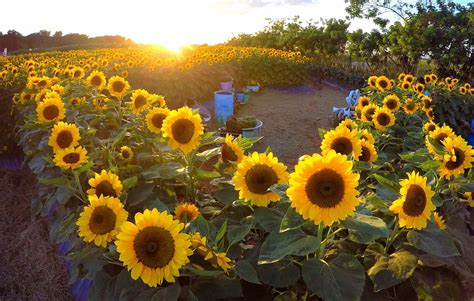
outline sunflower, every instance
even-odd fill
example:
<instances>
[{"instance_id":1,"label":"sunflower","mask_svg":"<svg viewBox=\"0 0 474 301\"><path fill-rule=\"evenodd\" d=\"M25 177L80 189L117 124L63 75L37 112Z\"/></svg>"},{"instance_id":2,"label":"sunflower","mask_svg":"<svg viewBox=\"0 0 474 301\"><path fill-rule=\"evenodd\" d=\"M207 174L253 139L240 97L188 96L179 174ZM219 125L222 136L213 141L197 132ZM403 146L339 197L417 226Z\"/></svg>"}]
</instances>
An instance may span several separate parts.
<instances>
[{"instance_id":1,"label":"sunflower","mask_svg":"<svg viewBox=\"0 0 474 301\"><path fill-rule=\"evenodd\" d=\"M90 86L94 87L95 88L99 91L103 89L106 84L106 79L104 74L100 71L94 70L96 71L91 72L89 76L86 79L86 83Z\"/></svg>"},{"instance_id":2,"label":"sunflower","mask_svg":"<svg viewBox=\"0 0 474 301\"><path fill-rule=\"evenodd\" d=\"M62 86L58 84L52 85L50 89L55 92L59 94L59 95L63 95L65 91L65 88Z\"/></svg>"},{"instance_id":3,"label":"sunflower","mask_svg":"<svg viewBox=\"0 0 474 301\"><path fill-rule=\"evenodd\" d=\"M65 116L64 103L58 98L45 98L43 102L38 103L36 109L38 122L41 123L49 123L49 122L62 120Z\"/></svg>"},{"instance_id":4,"label":"sunflower","mask_svg":"<svg viewBox=\"0 0 474 301\"><path fill-rule=\"evenodd\" d=\"M406 74L402 72L402 74L401 72L398 76L398 80L401 82L403 82L406 76Z\"/></svg>"},{"instance_id":5,"label":"sunflower","mask_svg":"<svg viewBox=\"0 0 474 301\"><path fill-rule=\"evenodd\" d=\"M423 79L426 85L430 85L432 82L431 75L425 75L424 74Z\"/></svg>"},{"instance_id":6,"label":"sunflower","mask_svg":"<svg viewBox=\"0 0 474 301\"><path fill-rule=\"evenodd\" d=\"M370 76L368 79L368 85L371 87L369 88L376 89L376 81L378 77L376 76Z\"/></svg>"},{"instance_id":7,"label":"sunflower","mask_svg":"<svg viewBox=\"0 0 474 301\"><path fill-rule=\"evenodd\" d=\"M175 213L175 218L184 224L189 223L195 220L200 214L199 210L197 206L191 203L182 203L177 206L174 211Z\"/></svg>"},{"instance_id":8,"label":"sunflower","mask_svg":"<svg viewBox=\"0 0 474 301\"><path fill-rule=\"evenodd\" d=\"M430 120L428 121L433 121L435 116L434 117L434 113L433 109L427 109L429 110L425 110L425 113L427 117Z\"/></svg>"},{"instance_id":9,"label":"sunflower","mask_svg":"<svg viewBox=\"0 0 474 301\"><path fill-rule=\"evenodd\" d=\"M456 176L464 173L464 170L472 167L472 163L474 160L474 151L471 146L467 144L467 143L463 138L458 136L444 138L442 142L444 149L446 153L442 159L441 165L439 168L439 174L444 177L448 179L452 176Z\"/></svg>"},{"instance_id":10,"label":"sunflower","mask_svg":"<svg viewBox=\"0 0 474 301\"><path fill-rule=\"evenodd\" d=\"M358 136L358 131L351 131L345 127L339 127L327 132L324 136L321 146L322 154L326 155L332 150L344 155L348 155L353 154L353 158L357 160L361 153L361 142Z\"/></svg>"},{"instance_id":11,"label":"sunflower","mask_svg":"<svg viewBox=\"0 0 474 301\"><path fill-rule=\"evenodd\" d=\"M464 193L464 197L465 197L468 202L469 200L469 205L470 207L474 207L474 192L470 191L472 192L466 192Z\"/></svg>"},{"instance_id":12,"label":"sunflower","mask_svg":"<svg viewBox=\"0 0 474 301\"><path fill-rule=\"evenodd\" d=\"M78 227L78 234L87 242L94 242L94 244L100 247L106 247L108 242L111 242L114 237L119 233L122 225L128 219L128 213L118 198L102 196L98 197L93 195L88 197L89 199L89 205L85 207L76 223Z\"/></svg>"},{"instance_id":13,"label":"sunflower","mask_svg":"<svg viewBox=\"0 0 474 301\"><path fill-rule=\"evenodd\" d=\"M54 125L53 129L48 141L48 145L52 147L54 151L61 149L67 149L65 148L75 147L80 139L80 135L78 127L74 124L71 124L63 122L59 122Z\"/></svg>"},{"instance_id":14,"label":"sunflower","mask_svg":"<svg viewBox=\"0 0 474 301\"><path fill-rule=\"evenodd\" d=\"M42 89L41 91L37 93L35 97L35 101L38 103L39 102L41 102L45 99L46 95L47 91L48 93L48 89Z\"/></svg>"},{"instance_id":15,"label":"sunflower","mask_svg":"<svg viewBox=\"0 0 474 301\"><path fill-rule=\"evenodd\" d=\"M359 132L360 138L361 140L365 140L369 142L371 144L375 144L375 140L371 132L370 132L366 129L364 129Z\"/></svg>"},{"instance_id":16,"label":"sunflower","mask_svg":"<svg viewBox=\"0 0 474 301\"><path fill-rule=\"evenodd\" d=\"M414 88L418 93L423 93L424 89L425 91L425 86L423 84L419 83L417 83Z\"/></svg>"},{"instance_id":17,"label":"sunflower","mask_svg":"<svg viewBox=\"0 0 474 301\"><path fill-rule=\"evenodd\" d=\"M459 89L459 93L463 95L465 95L466 94L468 90L463 86L462 85Z\"/></svg>"},{"instance_id":18,"label":"sunflower","mask_svg":"<svg viewBox=\"0 0 474 301\"><path fill-rule=\"evenodd\" d=\"M183 153L187 154L196 148L200 142L204 129L200 115L196 113L193 113L191 109L187 107L183 107L175 111L170 111L169 115L163 122L162 128L163 136L169 138L168 144L174 149L178 148L182 150Z\"/></svg>"},{"instance_id":19,"label":"sunflower","mask_svg":"<svg viewBox=\"0 0 474 301\"><path fill-rule=\"evenodd\" d=\"M88 195L92 195L101 196L101 195L119 198L121 195L123 187L121 182L118 176L112 173L105 170L102 170L100 174L96 173L94 177L90 178L88 182L91 188L87 190Z\"/></svg>"},{"instance_id":20,"label":"sunflower","mask_svg":"<svg viewBox=\"0 0 474 301\"><path fill-rule=\"evenodd\" d=\"M356 130L358 127L357 123L353 120L348 118L346 118L339 123L337 127L341 127L339 126L345 127L352 131L352 130Z\"/></svg>"},{"instance_id":21,"label":"sunflower","mask_svg":"<svg viewBox=\"0 0 474 301\"><path fill-rule=\"evenodd\" d=\"M434 83L436 83L438 79L438 76L437 75L432 73L431 75L430 73L431 81Z\"/></svg>"},{"instance_id":22,"label":"sunflower","mask_svg":"<svg viewBox=\"0 0 474 301\"><path fill-rule=\"evenodd\" d=\"M418 108L418 104L415 102L410 98L406 100L403 108L405 112L406 113L410 115L415 113L416 112Z\"/></svg>"},{"instance_id":23,"label":"sunflower","mask_svg":"<svg viewBox=\"0 0 474 301\"><path fill-rule=\"evenodd\" d=\"M378 108L375 112L372 118L374 125L378 130L383 131L387 128L393 126L395 123L395 117L394 115L389 109L385 108Z\"/></svg>"},{"instance_id":24,"label":"sunflower","mask_svg":"<svg viewBox=\"0 0 474 301\"><path fill-rule=\"evenodd\" d=\"M391 89L391 82L388 78L384 76L381 76L377 78L376 82L376 86L379 91L382 92L386 91Z\"/></svg>"},{"instance_id":25,"label":"sunflower","mask_svg":"<svg viewBox=\"0 0 474 301\"><path fill-rule=\"evenodd\" d=\"M343 220L355 211L355 207L359 204L357 187L360 175L352 172L353 163L346 156L330 151L327 155L323 156L314 153L312 156L307 156L295 166L295 171L290 176L287 194L291 202L291 205L303 218L312 220L316 225L322 222L327 226L332 225L335 221Z\"/></svg>"},{"instance_id":26,"label":"sunflower","mask_svg":"<svg viewBox=\"0 0 474 301\"><path fill-rule=\"evenodd\" d=\"M430 121L426 123L425 123L423 127L426 132L430 133L432 131L436 130L438 128L437 124L431 121Z\"/></svg>"},{"instance_id":27,"label":"sunflower","mask_svg":"<svg viewBox=\"0 0 474 301\"><path fill-rule=\"evenodd\" d=\"M161 132L161 130L163 123L164 119L169 115L170 111L166 108L162 108L154 107L156 108L152 108L147 114L146 117L146 121L148 129L152 132L157 134Z\"/></svg>"},{"instance_id":28,"label":"sunflower","mask_svg":"<svg viewBox=\"0 0 474 301\"><path fill-rule=\"evenodd\" d=\"M271 152L268 154L259 154L255 152L250 155L243 158L241 162L238 164L237 169L233 178L236 190L239 191L239 197L256 206L265 207L271 202L277 202L281 197L275 192L269 190L270 187L275 184L286 184L288 179L288 175L286 166L278 161L278 160Z\"/></svg>"},{"instance_id":29,"label":"sunflower","mask_svg":"<svg viewBox=\"0 0 474 301\"><path fill-rule=\"evenodd\" d=\"M130 88L130 84L124 78L117 76L113 76L109 79L107 87L109 92L112 96L118 97L120 98L124 96Z\"/></svg>"},{"instance_id":30,"label":"sunflower","mask_svg":"<svg viewBox=\"0 0 474 301\"><path fill-rule=\"evenodd\" d=\"M119 254L119 258L131 273L132 279L136 280L140 277L144 283L151 287L155 287L162 284L164 279L168 282L175 282L175 277L179 277L179 269L190 261L188 256L192 255L191 244L189 235L181 232L185 225L174 219L171 215L166 212L160 212L155 208L152 210L145 209L143 213L137 213L135 216L135 223L128 222L124 222L115 242Z\"/></svg>"},{"instance_id":31,"label":"sunflower","mask_svg":"<svg viewBox=\"0 0 474 301\"><path fill-rule=\"evenodd\" d=\"M389 209L394 213L398 214L400 227L413 228L420 230L427 226L427 222L435 208L431 200L435 193L431 189L427 184L427 178L420 175L417 172L407 173L409 179L404 179L400 181L401 188L400 189L400 198L393 202Z\"/></svg>"},{"instance_id":32,"label":"sunflower","mask_svg":"<svg viewBox=\"0 0 474 301\"><path fill-rule=\"evenodd\" d=\"M74 67L76 68L72 69L72 76L74 80L79 80L83 78L85 74L84 69L80 67Z\"/></svg>"},{"instance_id":33,"label":"sunflower","mask_svg":"<svg viewBox=\"0 0 474 301\"><path fill-rule=\"evenodd\" d=\"M130 106L133 113L137 115L144 111L149 105L151 100L151 95L146 90L142 89L138 89L133 92L131 97Z\"/></svg>"},{"instance_id":34,"label":"sunflower","mask_svg":"<svg viewBox=\"0 0 474 301\"><path fill-rule=\"evenodd\" d=\"M240 163L244 157L244 153L243 149L239 146L233 138L232 135L227 134L221 148L221 158L222 162L228 162L230 161Z\"/></svg>"},{"instance_id":35,"label":"sunflower","mask_svg":"<svg viewBox=\"0 0 474 301\"><path fill-rule=\"evenodd\" d=\"M361 109L366 106L370 104L370 100L369 97L364 95L359 97L357 107L359 107Z\"/></svg>"},{"instance_id":36,"label":"sunflower","mask_svg":"<svg viewBox=\"0 0 474 301\"><path fill-rule=\"evenodd\" d=\"M435 210L433 213L434 222L437 228L441 230L445 230L446 229L446 225L444 220L442 216L440 216Z\"/></svg>"},{"instance_id":37,"label":"sunflower","mask_svg":"<svg viewBox=\"0 0 474 301\"><path fill-rule=\"evenodd\" d=\"M378 108L376 104L374 104L372 103L364 107L361 113L362 115L362 121L369 122L372 120L372 117L376 110Z\"/></svg>"},{"instance_id":38,"label":"sunflower","mask_svg":"<svg viewBox=\"0 0 474 301\"><path fill-rule=\"evenodd\" d=\"M404 90L408 90L412 85L410 82L406 81L405 81L399 86Z\"/></svg>"},{"instance_id":39,"label":"sunflower","mask_svg":"<svg viewBox=\"0 0 474 301\"><path fill-rule=\"evenodd\" d=\"M425 95L424 95L422 96L421 97L422 107L423 111L427 112L432 109L432 99L429 97Z\"/></svg>"},{"instance_id":40,"label":"sunflower","mask_svg":"<svg viewBox=\"0 0 474 301\"><path fill-rule=\"evenodd\" d=\"M227 257L225 253L218 253L214 251L208 247L206 237L202 237L198 231L191 236L191 242L192 246L200 256L210 263L216 268L221 268L226 273L228 273L228 270L233 267L231 260Z\"/></svg>"},{"instance_id":41,"label":"sunflower","mask_svg":"<svg viewBox=\"0 0 474 301\"><path fill-rule=\"evenodd\" d=\"M433 156L437 157L437 154L433 146L430 142L429 137L441 145L444 139L448 137L452 137L456 136L452 129L448 126L446 125L441 126L443 127L437 127L426 135L425 142L428 150Z\"/></svg>"},{"instance_id":42,"label":"sunflower","mask_svg":"<svg viewBox=\"0 0 474 301\"><path fill-rule=\"evenodd\" d=\"M123 146L120 148L119 159L126 161L131 161L133 158L134 154L131 148L127 146Z\"/></svg>"},{"instance_id":43,"label":"sunflower","mask_svg":"<svg viewBox=\"0 0 474 301\"><path fill-rule=\"evenodd\" d=\"M368 141L366 140L361 140L362 151L361 154L358 159L359 161L370 162L375 162L377 159L377 153L374 145Z\"/></svg>"},{"instance_id":44,"label":"sunflower","mask_svg":"<svg viewBox=\"0 0 474 301\"><path fill-rule=\"evenodd\" d=\"M63 169L76 169L82 166L88 160L87 151L83 147L79 146L78 147L72 148L63 149L59 149L55 152L54 161L57 166Z\"/></svg>"},{"instance_id":45,"label":"sunflower","mask_svg":"<svg viewBox=\"0 0 474 301\"><path fill-rule=\"evenodd\" d=\"M409 83L411 84L413 83L415 79L413 75L409 74L407 74L404 79L404 81Z\"/></svg>"},{"instance_id":46,"label":"sunflower","mask_svg":"<svg viewBox=\"0 0 474 301\"><path fill-rule=\"evenodd\" d=\"M400 100L398 96L394 94L392 94L386 96L383 101L383 105L392 112L395 112L399 110L400 106Z\"/></svg>"}]
</instances>

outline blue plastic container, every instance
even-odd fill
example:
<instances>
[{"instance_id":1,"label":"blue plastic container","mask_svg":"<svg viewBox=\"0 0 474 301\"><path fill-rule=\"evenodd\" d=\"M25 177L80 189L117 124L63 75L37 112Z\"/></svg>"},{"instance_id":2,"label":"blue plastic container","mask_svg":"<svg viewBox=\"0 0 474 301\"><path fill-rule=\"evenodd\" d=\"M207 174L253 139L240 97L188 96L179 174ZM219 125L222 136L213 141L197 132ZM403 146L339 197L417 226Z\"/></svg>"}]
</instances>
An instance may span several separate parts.
<instances>
[{"instance_id":1,"label":"blue plastic container","mask_svg":"<svg viewBox=\"0 0 474 301\"><path fill-rule=\"evenodd\" d=\"M236 96L237 100L239 103L243 103L245 95L244 93L237 93Z\"/></svg>"},{"instance_id":2,"label":"blue plastic container","mask_svg":"<svg viewBox=\"0 0 474 301\"><path fill-rule=\"evenodd\" d=\"M247 138L253 138L257 137L262 136L262 130L263 122L257 119L256 122L256 126L252 128L243 128L242 131L242 137Z\"/></svg>"},{"instance_id":3,"label":"blue plastic container","mask_svg":"<svg viewBox=\"0 0 474 301\"><path fill-rule=\"evenodd\" d=\"M231 118L234 112L234 93L227 91L221 91L223 90L214 92L214 114L216 122L220 124L225 124L227 120Z\"/></svg>"}]
</instances>

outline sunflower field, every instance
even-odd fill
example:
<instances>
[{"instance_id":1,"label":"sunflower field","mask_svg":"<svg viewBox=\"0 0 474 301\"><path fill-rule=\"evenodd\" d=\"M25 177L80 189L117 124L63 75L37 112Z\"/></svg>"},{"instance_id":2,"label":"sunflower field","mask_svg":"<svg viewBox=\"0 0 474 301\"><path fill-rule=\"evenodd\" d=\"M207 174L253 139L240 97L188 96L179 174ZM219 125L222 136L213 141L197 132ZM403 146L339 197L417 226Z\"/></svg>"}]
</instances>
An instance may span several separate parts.
<instances>
[{"instance_id":1,"label":"sunflower field","mask_svg":"<svg viewBox=\"0 0 474 301\"><path fill-rule=\"evenodd\" d=\"M459 300L469 297L469 288L474 287L474 246L465 225L470 225L469 206L473 207L474 175L472 168L474 151L460 135L453 118L440 121L436 111L451 111L445 102L453 101L459 109L473 104L474 89L456 79L426 75L423 85L410 74L402 74L394 79L383 76L370 76L354 111L356 118L343 120L332 131L318 130L322 138L321 153L304 155L294 167L283 165L269 148L264 154L250 151L257 139L227 136L223 138L208 130L198 113L178 101L206 97L221 76L258 81L263 84L293 85L304 81L306 59L298 54L265 49L228 47L205 47L188 53L181 59L161 57L146 51L138 55L131 50L95 50L13 57L3 61L2 86L12 88L16 121L16 138L27 157L26 162L40 182L38 193L32 201L33 214L50 218L50 240L61 246L69 263L70 284L88 278L92 283L87 293L90 300L384 300Z\"/></svg>"}]
</instances>

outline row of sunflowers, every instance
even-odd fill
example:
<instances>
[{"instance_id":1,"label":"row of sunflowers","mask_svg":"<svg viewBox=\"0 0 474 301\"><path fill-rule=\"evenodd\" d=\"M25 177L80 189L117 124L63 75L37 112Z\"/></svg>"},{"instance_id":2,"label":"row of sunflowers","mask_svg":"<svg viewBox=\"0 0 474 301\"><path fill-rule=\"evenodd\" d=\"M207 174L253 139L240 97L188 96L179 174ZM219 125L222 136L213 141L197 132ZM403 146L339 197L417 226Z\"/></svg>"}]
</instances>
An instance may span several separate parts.
<instances>
[{"instance_id":1,"label":"row of sunflowers","mask_svg":"<svg viewBox=\"0 0 474 301\"><path fill-rule=\"evenodd\" d=\"M473 285L474 261L470 255L474 247L464 224L469 224L468 206L472 206L474 150L446 124L438 124L433 108L440 99L457 97L468 105L473 103L472 88L453 79L439 79L433 75L421 85L409 73L392 80L384 76L370 77L355 110L356 118L343 120L334 130L321 130L321 153L303 156L295 167L287 167L269 150L264 153L248 152L256 140L229 137L222 138L207 130L198 113L187 107L170 109L166 97L138 88L122 76L109 76L99 69L88 70L78 79L64 73L28 74L25 90L15 95L16 111L19 117L17 136L30 168L37 176L40 186L31 206L35 215L48 216L51 221L50 238L60 245L67 241L71 283L84 278L93 280L88 296L92 300L133 300L138 299L197 300L274 298L278 300L355 300L424 298L462 300ZM22 69L39 64L33 61L18 67Z\"/></svg>"}]
</instances>

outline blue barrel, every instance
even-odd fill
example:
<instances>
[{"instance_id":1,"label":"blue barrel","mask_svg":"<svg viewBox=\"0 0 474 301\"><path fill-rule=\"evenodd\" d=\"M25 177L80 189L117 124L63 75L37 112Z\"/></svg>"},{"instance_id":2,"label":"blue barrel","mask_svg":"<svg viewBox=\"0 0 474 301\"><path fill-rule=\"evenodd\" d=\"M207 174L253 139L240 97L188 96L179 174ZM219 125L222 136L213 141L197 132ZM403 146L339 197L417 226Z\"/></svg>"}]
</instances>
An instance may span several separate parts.
<instances>
[{"instance_id":1,"label":"blue barrel","mask_svg":"<svg viewBox=\"0 0 474 301\"><path fill-rule=\"evenodd\" d=\"M234 93L227 91L221 91L223 90L214 92L214 115L217 123L223 124L232 117L234 110Z\"/></svg>"}]
</instances>

